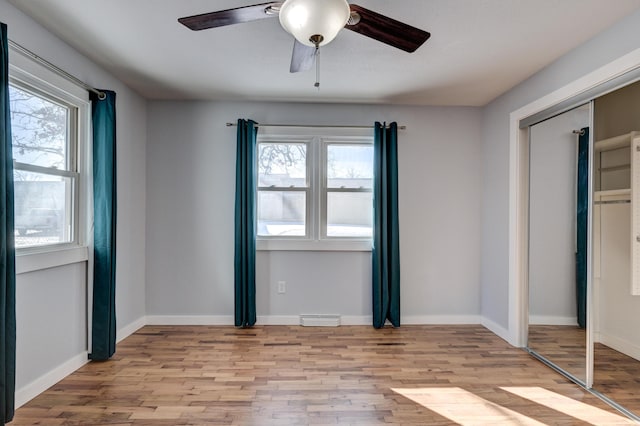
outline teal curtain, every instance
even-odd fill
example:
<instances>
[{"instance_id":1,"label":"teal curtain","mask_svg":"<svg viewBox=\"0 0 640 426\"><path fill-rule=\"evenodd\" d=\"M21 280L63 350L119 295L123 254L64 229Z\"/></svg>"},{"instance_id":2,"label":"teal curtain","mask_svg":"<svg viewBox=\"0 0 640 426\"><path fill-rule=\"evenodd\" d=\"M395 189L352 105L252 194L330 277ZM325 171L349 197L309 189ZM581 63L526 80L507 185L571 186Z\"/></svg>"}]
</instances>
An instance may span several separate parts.
<instances>
[{"instance_id":1,"label":"teal curtain","mask_svg":"<svg viewBox=\"0 0 640 426\"><path fill-rule=\"evenodd\" d=\"M107 97L103 99L92 93L93 161L94 230L94 263L92 319L92 343L90 360L106 360L115 353L116 339L116 315L115 302L116 280L116 218L117 214L116 177L116 94L111 91L103 91Z\"/></svg>"},{"instance_id":2,"label":"teal curtain","mask_svg":"<svg viewBox=\"0 0 640 426\"><path fill-rule=\"evenodd\" d=\"M256 144L257 130L256 123L250 120L239 119L237 123L236 189L235 206L235 251L234 255L235 309L235 327L252 327L256 321L255 257L256 243L256 229L255 225L256 205Z\"/></svg>"},{"instance_id":3,"label":"teal curtain","mask_svg":"<svg viewBox=\"0 0 640 426\"><path fill-rule=\"evenodd\" d=\"M387 126L376 121L374 128L374 173L373 196L374 217L373 224L372 275L373 327L382 328L387 320L395 327L400 327L400 266L399 243L398 190L397 137L397 124L394 122Z\"/></svg>"},{"instance_id":4,"label":"teal curtain","mask_svg":"<svg viewBox=\"0 0 640 426\"><path fill-rule=\"evenodd\" d=\"M588 182L589 178L588 171L589 139L589 127L584 127L581 131L579 138L578 156L577 177L577 240L576 263L576 288L577 318L579 327L586 328L586 320L587 280L587 247L588 225L588 209L589 203Z\"/></svg>"},{"instance_id":5,"label":"teal curtain","mask_svg":"<svg viewBox=\"0 0 640 426\"><path fill-rule=\"evenodd\" d=\"M15 273L14 209L14 195L11 126L10 122L8 44L7 27L4 23L0 23L0 81L0 225L0 363L0 412L5 423L10 422L14 417L15 391L16 332L15 301L16 278Z\"/></svg>"}]
</instances>

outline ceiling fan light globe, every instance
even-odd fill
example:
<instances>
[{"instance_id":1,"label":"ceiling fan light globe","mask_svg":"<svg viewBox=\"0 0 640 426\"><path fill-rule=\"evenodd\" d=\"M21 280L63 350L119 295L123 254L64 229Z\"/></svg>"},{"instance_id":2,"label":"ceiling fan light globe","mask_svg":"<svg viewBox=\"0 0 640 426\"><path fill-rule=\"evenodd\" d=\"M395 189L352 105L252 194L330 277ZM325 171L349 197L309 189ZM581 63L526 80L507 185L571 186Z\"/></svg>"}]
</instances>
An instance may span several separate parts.
<instances>
[{"instance_id":1,"label":"ceiling fan light globe","mask_svg":"<svg viewBox=\"0 0 640 426\"><path fill-rule=\"evenodd\" d=\"M311 40L312 36L321 35L323 40L317 45L320 46L325 45L334 39L338 33L346 24L349 18L350 12L350 7L346 0L286 0L281 7L279 15L280 22L283 28L295 37L299 42L308 46L316 46Z\"/></svg>"}]
</instances>

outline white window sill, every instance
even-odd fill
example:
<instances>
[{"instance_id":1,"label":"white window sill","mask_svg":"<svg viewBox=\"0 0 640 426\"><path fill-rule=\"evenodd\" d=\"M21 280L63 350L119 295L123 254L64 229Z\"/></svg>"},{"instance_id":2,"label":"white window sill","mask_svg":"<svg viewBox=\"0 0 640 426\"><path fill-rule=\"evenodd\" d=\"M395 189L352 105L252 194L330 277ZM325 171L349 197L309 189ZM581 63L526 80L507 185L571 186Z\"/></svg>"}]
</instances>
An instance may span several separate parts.
<instances>
[{"instance_id":1,"label":"white window sill","mask_svg":"<svg viewBox=\"0 0 640 426\"><path fill-rule=\"evenodd\" d=\"M279 239L257 239L256 249L259 251L353 251L370 252L372 248L372 240L291 240Z\"/></svg>"},{"instance_id":2,"label":"white window sill","mask_svg":"<svg viewBox=\"0 0 640 426\"><path fill-rule=\"evenodd\" d=\"M46 251L22 251L18 250L16 254L16 275L31 272L82 262L88 260L88 248L84 246L74 246L55 249L50 249Z\"/></svg>"}]
</instances>

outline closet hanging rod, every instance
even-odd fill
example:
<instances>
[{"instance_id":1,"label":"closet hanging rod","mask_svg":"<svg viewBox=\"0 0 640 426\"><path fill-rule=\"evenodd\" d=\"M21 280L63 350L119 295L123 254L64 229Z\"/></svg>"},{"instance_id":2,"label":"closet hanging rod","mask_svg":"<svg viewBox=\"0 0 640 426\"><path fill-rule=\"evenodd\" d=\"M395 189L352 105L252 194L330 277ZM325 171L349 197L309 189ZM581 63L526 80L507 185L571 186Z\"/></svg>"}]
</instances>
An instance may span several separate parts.
<instances>
[{"instance_id":1,"label":"closet hanging rod","mask_svg":"<svg viewBox=\"0 0 640 426\"><path fill-rule=\"evenodd\" d=\"M325 128L348 129L371 129L375 126L355 125L316 125L294 124L262 124L256 123L254 127L277 127L300 128ZM236 123L227 122L225 126L229 127L238 125ZM401 127L399 124L398 129L405 130L406 126L402 125Z\"/></svg>"},{"instance_id":2,"label":"closet hanging rod","mask_svg":"<svg viewBox=\"0 0 640 426\"><path fill-rule=\"evenodd\" d=\"M56 74L72 82L97 95L101 101L106 98L106 94L103 92L98 90L65 71L43 58L17 43L11 40L8 40L9 46L34 60Z\"/></svg>"},{"instance_id":3,"label":"closet hanging rod","mask_svg":"<svg viewBox=\"0 0 640 426\"><path fill-rule=\"evenodd\" d=\"M606 201L596 201L593 203L597 205L612 204L627 204L631 203L631 200L610 200Z\"/></svg>"}]
</instances>

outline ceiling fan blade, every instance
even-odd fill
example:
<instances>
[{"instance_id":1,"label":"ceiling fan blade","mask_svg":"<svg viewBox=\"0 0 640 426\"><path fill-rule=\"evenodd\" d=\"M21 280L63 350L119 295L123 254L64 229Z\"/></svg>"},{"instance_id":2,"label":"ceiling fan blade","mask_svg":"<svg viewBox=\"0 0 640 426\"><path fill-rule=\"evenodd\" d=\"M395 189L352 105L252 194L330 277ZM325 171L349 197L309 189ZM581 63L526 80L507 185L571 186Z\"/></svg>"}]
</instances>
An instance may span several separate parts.
<instances>
[{"instance_id":1,"label":"ceiling fan blade","mask_svg":"<svg viewBox=\"0 0 640 426\"><path fill-rule=\"evenodd\" d=\"M308 46L301 43L297 40L294 40L293 50L290 68L290 72L293 73L310 70L313 66L316 58L316 48L312 46Z\"/></svg>"},{"instance_id":2,"label":"ceiling fan blade","mask_svg":"<svg viewBox=\"0 0 640 426\"><path fill-rule=\"evenodd\" d=\"M241 23L268 18L277 17L282 2L270 2L213 12L179 18L177 21L194 31Z\"/></svg>"},{"instance_id":3,"label":"ceiling fan blade","mask_svg":"<svg viewBox=\"0 0 640 426\"><path fill-rule=\"evenodd\" d=\"M356 5L351 4L350 7L353 17L354 13L358 15L359 20L352 25L348 24L353 21L350 19L345 28L356 32L407 52L413 52L425 42L430 37L430 33Z\"/></svg>"}]
</instances>

